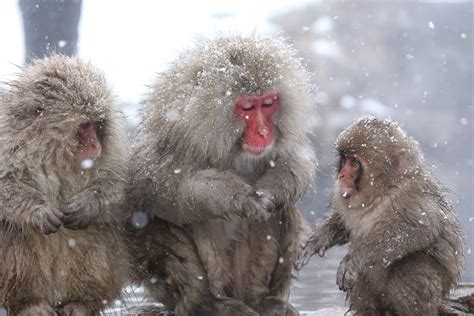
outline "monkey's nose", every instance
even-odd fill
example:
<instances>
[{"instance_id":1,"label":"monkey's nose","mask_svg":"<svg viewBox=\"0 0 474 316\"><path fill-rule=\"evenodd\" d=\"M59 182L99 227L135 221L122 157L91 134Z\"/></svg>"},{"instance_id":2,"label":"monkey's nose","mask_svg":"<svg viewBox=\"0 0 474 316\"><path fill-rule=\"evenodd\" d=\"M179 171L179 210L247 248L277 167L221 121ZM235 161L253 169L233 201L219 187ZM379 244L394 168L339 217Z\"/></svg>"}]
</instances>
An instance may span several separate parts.
<instances>
[{"instance_id":1,"label":"monkey's nose","mask_svg":"<svg viewBox=\"0 0 474 316\"><path fill-rule=\"evenodd\" d=\"M267 127L263 126L262 126L258 128L258 134L263 137L266 138L269 134L269 129Z\"/></svg>"}]
</instances>

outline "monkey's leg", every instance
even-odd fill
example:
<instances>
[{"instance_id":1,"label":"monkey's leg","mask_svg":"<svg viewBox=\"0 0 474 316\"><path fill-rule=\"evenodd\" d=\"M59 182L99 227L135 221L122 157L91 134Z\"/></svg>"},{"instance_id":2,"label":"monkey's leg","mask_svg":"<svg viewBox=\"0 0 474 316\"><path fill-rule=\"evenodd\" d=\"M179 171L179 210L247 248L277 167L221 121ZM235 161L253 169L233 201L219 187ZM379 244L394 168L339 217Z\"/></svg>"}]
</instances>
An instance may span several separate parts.
<instances>
[{"instance_id":1,"label":"monkey's leg","mask_svg":"<svg viewBox=\"0 0 474 316\"><path fill-rule=\"evenodd\" d=\"M155 218L145 229L136 232L134 239L133 256L143 268L144 274L140 276L149 295L162 303L169 309L174 311L176 315L192 315L199 314L199 309L204 306L204 310L211 305L214 300L209 290L209 283L194 242L185 230L168 222Z\"/></svg>"},{"instance_id":2,"label":"monkey's leg","mask_svg":"<svg viewBox=\"0 0 474 316\"><path fill-rule=\"evenodd\" d=\"M266 297L260 305L260 309L261 313L260 315L265 316L295 316L299 315L298 311L290 304L288 302L281 299L277 297Z\"/></svg>"},{"instance_id":3,"label":"monkey's leg","mask_svg":"<svg viewBox=\"0 0 474 316\"><path fill-rule=\"evenodd\" d=\"M236 315L243 316L256 316L261 315L241 301L234 299L220 299L216 300L209 311L204 310L202 315L225 316L232 316Z\"/></svg>"},{"instance_id":4,"label":"monkey's leg","mask_svg":"<svg viewBox=\"0 0 474 316\"><path fill-rule=\"evenodd\" d=\"M55 316L57 315L53 307L52 307L48 304L44 302L39 302L37 303L31 304L26 307L14 308L12 308L13 312L12 313L13 315L24 316ZM20 310L18 313L15 313L14 310Z\"/></svg>"},{"instance_id":5,"label":"monkey's leg","mask_svg":"<svg viewBox=\"0 0 474 316\"><path fill-rule=\"evenodd\" d=\"M80 302L70 302L58 309L57 310L57 315L60 316L92 316L98 314L98 309L97 311L93 311L93 309Z\"/></svg>"},{"instance_id":6,"label":"monkey's leg","mask_svg":"<svg viewBox=\"0 0 474 316\"><path fill-rule=\"evenodd\" d=\"M381 310L379 303L376 298L369 284L363 280L359 280L356 286L349 291L348 295L350 303L350 311L354 311L358 316L383 316L387 315ZM390 315L390 313L387 314Z\"/></svg>"},{"instance_id":7,"label":"monkey's leg","mask_svg":"<svg viewBox=\"0 0 474 316\"><path fill-rule=\"evenodd\" d=\"M287 302L291 284L293 267L297 257L303 224L299 211L296 208L276 210L268 221L261 223L253 224L250 229L249 240L251 247L251 253L253 253L253 259L250 263L245 298L245 302L256 309L263 315L298 315L296 309Z\"/></svg>"},{"instance_id":8,"label":"monkey's leg","mask_svg":"<svg viewBox=\"0 0 474 316\"><path fill-rule=\"evenodd\" d=\"M425 254L414 254L391 266L387 288L387 295L394 310L401 316L418 315L422 316L427 315L438 315L438 310L442 302L443 290L442 274L443 272L440 266Z\"/></svg>"}]
</instances>

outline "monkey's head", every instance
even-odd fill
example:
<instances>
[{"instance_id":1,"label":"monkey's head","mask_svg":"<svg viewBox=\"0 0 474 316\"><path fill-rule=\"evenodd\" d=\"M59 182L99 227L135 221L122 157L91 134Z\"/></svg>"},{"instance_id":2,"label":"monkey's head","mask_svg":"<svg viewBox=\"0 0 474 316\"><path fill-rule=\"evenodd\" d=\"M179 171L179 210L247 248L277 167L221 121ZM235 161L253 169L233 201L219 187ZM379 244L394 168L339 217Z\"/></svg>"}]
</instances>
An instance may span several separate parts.
<instances>
[{"instance_id":1,"label":"monkey's head","mask_svg":"<svg viewBox=\"0 0 474 316\"><path fill-rule=\"evenodd\" d=\"M17 79L11 82L2 102L5 106L4 113L5 118L3 131L7 133L12 146L13 155L22 159L35 159L38 164L51 160L51 163L64 161L77 167L90 168L94 161L98 160L105 149L104 144L110 128L109 124L110 110L113 99L102 75L89 64L83 62L76 58L55 55L43 60L35 60L32 65L26 66Z\"/></svg>"},{"instance_id":2,"label":"monkey's head","mask_svg":"<svg viewBox=\"0 0 474 316\"><path fill-rule=\"evenodd\" d=\"M378 196L372 192L383 192L398 183L400 179L410 176L419 171L423 160L418 144L414 139L407 136L397 123L381 118L367 117L358 120L340 134L336 142L336 146L339 154L337 185L339 193L342 197L347 199L356 198L363 201L364 198Z\"/></svg>"},{"instance_id":3,"label":"monkey's head","mask_svg":"<svg viewBox=\"0 0 474 316\"><path fill-rule=\"evenodd\" d=\"M173 65L170 70L162 74L148 102L149 108L145 110L144 121L145 126L160 130L159 135L167 134L168 143L179 148L178 152L186 153L194 159L200 159L214 165L240 155L250 159L257 159L274 155L279 151L296 150L290 147L306 142L309 122L313 114L310 105L310 87L306 72L295 55L294 50L280 39L236 36L220 37L213 41L204 39L192 50L185 53Z\"/></svg>"}]
</instances>

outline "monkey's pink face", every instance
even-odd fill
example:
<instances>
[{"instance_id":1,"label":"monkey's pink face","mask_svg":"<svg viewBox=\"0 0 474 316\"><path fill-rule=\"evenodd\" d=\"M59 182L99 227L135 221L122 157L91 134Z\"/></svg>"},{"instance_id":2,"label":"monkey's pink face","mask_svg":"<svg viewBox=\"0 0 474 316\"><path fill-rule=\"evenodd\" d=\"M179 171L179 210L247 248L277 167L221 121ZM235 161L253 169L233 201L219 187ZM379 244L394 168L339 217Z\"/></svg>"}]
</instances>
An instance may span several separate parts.
<instances>
[{"instance_id":1,"label":"monkey's pink face","mask_svg":"<svg viewBox=\"0 0 474 316\"><path fill-rule=\"evenodd\" d=\"M271 147L273 140L273 126L272 119L280 103L280 97L278 92L274 91L270 91L260 96L243 97L238 100L235 105L235 115L245 123L245 126L241 141L242 150L252 155L257 156L263 154L265 150Z\"/></svg>"},{"instance_id":2,"label":"monkey's pink face","mask_svg":"<svg viewBox=\"0 0 474 316\"><path fill-rule=\"evenodd\" d=\"M101 127L102 129L101 123L93 122L94 121L90 121L80 124L77 132L77 136L79 141L79 150L78 157L80 162L87 160L93 161L99 158L102 150L101 144L98 136L98 132Z\"/></svg>"},{"instance_id":3,"label":"monkey's pink face","mask_svg":"<svg viewBox=\"0 0 474 316\"><path fill-rule=\"evenodd\" d=\"M338 176L337 180L338 184L339 192L344 198L349 198L355 193L357 189L357 185L361 178L363 170L361 161L360 157L352 155L347 155L341 152L340 160Z\"/></svg>"}]
</instances>

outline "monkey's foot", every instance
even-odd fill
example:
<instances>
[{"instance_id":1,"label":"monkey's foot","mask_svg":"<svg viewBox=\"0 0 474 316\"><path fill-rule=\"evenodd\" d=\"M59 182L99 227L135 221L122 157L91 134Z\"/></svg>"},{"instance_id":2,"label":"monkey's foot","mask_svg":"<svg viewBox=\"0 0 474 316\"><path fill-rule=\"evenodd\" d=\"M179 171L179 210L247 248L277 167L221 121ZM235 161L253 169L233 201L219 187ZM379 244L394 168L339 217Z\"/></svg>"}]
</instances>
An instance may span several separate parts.
<instances>
[{"instance_id":1,"label":"monkey's foot","mask_svg":"<svg viewBox=\"0 0 474 316\"><path fill-rule=\"evenodd\" d=\"M20 316L55 316L57 315L54 309L49 305L46 303L42 302L37 304L31 305L21 310L17 315Z\"/></svg>"},{"instance_id":2,"label":"monkey's foot","mask_svg":"<svg viewBox=\"0 0 474 316\"><path fill-rule=\"evenodd\" d=\"M276 297L268 297L263 300L260 306L261 316L298 316L299 312L289 303Z\"/></svg>"},{"instance_id":3,"label":"monkey's foot","mask_svg":"<svg viewBox=\"0 0 474 316\"><path fill-rule=\"evenodd\" d=\"M236 315L243 316L258 316L259 314L254 310L250 307L245 304L241 301L233 299L227 299L223 300L217 300L213 306L212 315L227 316L232 316Z\"/></svg>"},{"instance_id":4,"label":"monkey's foot","mask_svg":"<svg viewBox=\"0 0 474 316\"><path fill-rule=\"evenodd\" d=\"M78 302L71 302L57 309L57 312L58 316L93 316L94 314L92 311L83 304Z\"/></svg>"}]
</instances>

